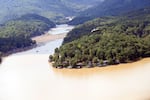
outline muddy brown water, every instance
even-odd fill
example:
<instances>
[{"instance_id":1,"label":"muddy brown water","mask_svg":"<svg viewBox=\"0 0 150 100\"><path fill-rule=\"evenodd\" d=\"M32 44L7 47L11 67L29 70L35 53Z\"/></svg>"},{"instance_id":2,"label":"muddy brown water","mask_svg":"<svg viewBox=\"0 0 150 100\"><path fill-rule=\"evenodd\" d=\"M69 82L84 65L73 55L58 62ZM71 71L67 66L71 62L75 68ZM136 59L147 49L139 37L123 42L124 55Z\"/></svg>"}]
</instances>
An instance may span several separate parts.
<instances>
[{"instance_id":1,"label":"muddy brown water","mask_svg":"<svg viewBox=\"0 0 150 100\"><path fill-rule=\"evenodd\" d=\"M48 62L48 58L49 54L53 54L55 48L60 46L62 42L62 38L61 40L52 41L40 47L35 48L31 50L11 55L5 58L0 66L0 100L150 100L150 58L146 58L136 62L127 64L123 64L99 68L98 67L89 69L85 68L81 69L53 69Z\"/></svg>"}]
</instances>

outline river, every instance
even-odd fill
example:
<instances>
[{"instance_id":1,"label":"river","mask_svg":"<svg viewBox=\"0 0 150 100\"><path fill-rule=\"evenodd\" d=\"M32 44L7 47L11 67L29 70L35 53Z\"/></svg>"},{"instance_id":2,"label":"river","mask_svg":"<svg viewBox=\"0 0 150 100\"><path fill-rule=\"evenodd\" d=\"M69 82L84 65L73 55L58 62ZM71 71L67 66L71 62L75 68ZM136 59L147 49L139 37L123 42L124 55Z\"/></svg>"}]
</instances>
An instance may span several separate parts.
<instances>
[{"instance_id":1,"label":"river","mask_svg":"<svg viewBox=\"0 0 150 100\"><path fill-rule=\"evenodd\" d=\"M62 39L58 39L60 40L51 41L39 47L26 51L14 54L9 56L5 58L0 66L0 100L150 100L150 57L134 63L116 65L102 68L78 69L53 69L48 62L48 58L49 54L53 54L55 48L60 46L62 42ZM49 31L50 34L59 34L70 31L71 26L65 25L60 25L55 28Z\"/></svg>"}]
</instances>

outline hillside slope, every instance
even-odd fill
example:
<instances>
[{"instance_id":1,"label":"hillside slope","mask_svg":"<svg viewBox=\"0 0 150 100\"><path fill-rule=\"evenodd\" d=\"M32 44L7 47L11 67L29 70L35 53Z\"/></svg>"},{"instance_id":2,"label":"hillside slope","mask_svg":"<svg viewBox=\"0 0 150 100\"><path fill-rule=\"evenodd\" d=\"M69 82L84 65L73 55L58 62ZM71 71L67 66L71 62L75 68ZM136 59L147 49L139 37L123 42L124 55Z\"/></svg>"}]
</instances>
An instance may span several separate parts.
<instances>
[{"instance_id":1,"label":"hillside slope","mask_svg":"<svg viewBox=\"0 0 150 100\"><path fill-rule=\"evenodd\" d=\"M86 21L90 19L97 18L95 17L110 16L114 16L129 12L130 11L132 11L147 7L149 7L150 5L150 0L105 0L105 1L98 3L100 4L96 6L88 9L82 12L80 12L82 13L68 24L79 24L84 22L85 22L84 17L86 17L87 20ZM79 17L83 17L79 19L82 20L79 22L81 23L79 23L78 18ZM87 17L88 17L90 18L87 19Z\"/></svg>"},{"instance_id":2,"label":"hillside slope","mask_svg":"<svg viewBox=\"0 0 150 100\"><path fill-rule=\"evenodd\" d=\"M89 67L100 66L98 67L109 65L134 61L140 59L144 57L150 57L150 8L146 8L137 11L128 13L118 17L106 17L95 19L93 20L78 26L68 34L68 36L64 39L64 43L60 48L56 48L54 56L50 56L50 61L54 61L55 62L53 66L57 68L74 68Z\"/></svg>"},{"instance_id":3,"label":"hillside slope","mask_svg":"<svg viewBox=\"0 0 150 100\"><path fill-rule=\"evenodd\" d=\"M23 16L14 20L9 21L4 24L0 25L0 54L3 53L13 52L18 49L23 49L23 48L35 45L35 41L33 41L32 42L31 37L39 35L44 34L45 31L49 30L49 28L55 27L55 24L53 22L46 18L35 14L26 14L28 15L23 15Z\"/></svg>"},{"instance_id":4,"label":"hillside slope","mask_svg":"<svg viewBox=\"0 0 150 100\"><path fill-rule=\"evenodd\" d=\"M79 38L85 35L89 35L94 28L96 32L97 31L101 31L110 30L107 28L111 28L109 29L113 31L118 31L119 29L123 27L128 28L128 27L132 29L125 30L123 31L133 31L137 26L137 29L139 24L144 24L143 26L144 28L145 30L150 29L147 27L149 27L148 25L150 16L150 8L145 8L143 9L142 9L134 11L129 12L125 14L119 16L109 17L103 17L92 20L80 25L79 25L72 30L72 31L68 33L67 37L64 39L64 43L70 42ZM140 31L141 35L145 35L146 32L141 33ZM139 33L136 35L140 35ZM146 27L144 25L148 26ZM129 32L131 33L133 32ZM136 34L135 32L134 34Z\"/></svg>"}]
</instances>

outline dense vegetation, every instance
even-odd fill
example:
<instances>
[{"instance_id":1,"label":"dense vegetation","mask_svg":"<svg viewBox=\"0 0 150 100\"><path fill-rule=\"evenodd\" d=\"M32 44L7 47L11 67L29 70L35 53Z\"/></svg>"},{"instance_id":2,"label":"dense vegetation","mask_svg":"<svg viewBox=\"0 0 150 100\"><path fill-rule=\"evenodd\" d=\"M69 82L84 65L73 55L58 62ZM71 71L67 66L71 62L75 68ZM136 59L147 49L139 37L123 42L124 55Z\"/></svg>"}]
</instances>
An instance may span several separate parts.
<instances>
[{"instance_id":1,"label":"dense vegetation","mask_svg":"<svg viewBox=\"0 0 150 100\"><path fill-rule=\"evenodd\" d=\"M49 28L55 27L55 24L48 19L44 17L34 14L27 14L17 19L10 21L9 21L2 25L0 25L0 56L2 52L3 53L6 53L10 51L14 52L13 51L19 48L23 48L34 45L35 43L35 41L33 41L32 42L31 37L43 34L45 31L49 30Z\"/></svg>"},{"instance_id":2,"label":"dense vegetation","mask_svg":"<svg viewBox=\"0 0 150 100\"><path fill-rule=\"evenodd\" d=\"M31 45L35 44L35 41L33 41L29 38L31 37L27 37L23 35L17 35L19 36L15 36L4 38L0 38L0 51L3 53L7 53L7 52L15 50L19 48L24 48L28 46L33 46Z\"/></svg>"},{"instance_id":3,"label":"dense vegetation","mask_svg":"<svg viewBox=\"0 0 150 100\"><path fill-rule=\"evenodd\" d=\"M48 29L56 26L55 25L53 22L49 21L50 20L46 18L35 14L28 14L23 16L22 17L12 21L9 21L3 25L0 26L0 37L7 37L14 36L14 37L18 35L23 34L23 35L31 37L34 36L40 35L44 33L44 31L50 30Z\"/></svg>"},{"instance_id":4,"label":"dense vegetation","mask_svg":"<svg viewBox=\"0 0 150 100\"><path fill-rule=\"evenodd\" d=\"M104 30L106 29L104 28L102 27L106 27L107 29L107 25L111 25L109 24L112 23L116 21L117 19L118 18L110 17L104 17L102 18L98 18L93 20L77 26L71 31L70 31L64 39L64 42L62 43L67 43L77 39L85 35L90 35L91 33L91 31L98 30L98 27L102 26L100 27Z\"/></svg>"},{"instance_id":5,"label":"dense vegetation","mask_svg":"<svg viewBox=\"0 0 150 100\"><path fill-rule=\"evenodd\" d=\"M84 67L103 66L107 65L112 64L124 63L137 60L144 57L150 57L150 19L150 13L149 15L150 9L142 9L135 12L131 12L125 15L117 17L109 17L99 18L88 22L82 25L77 26L75 29L70 32L66 38L65 37L64 43L60 48L56 48L55 50L55 54L50 56L50 61L54 61L54 67L63 68L77 68Z\"/></svg>"},{"instance_id":6,"label":"dense vegetation","mask_svg":"<svg viewBox=\"0 0 150 100\"><path fill-rule=\"evenodd\" d=\"M80 20L83 20L85 16L86 20L82 21L79 23L77 24L82 24L82 23L87 21L90 20L86 18L88 17L93 18L93 19L98 17L109 16L114 16L129 12L129 11L133 11L139 9L147 7L149 7L150 3L150 0L104 0L104 1L99 3L98 5L88 9L80 13L80 15L73 19L70 24L72 25L76 25L77 23L76 24L77 19L81 18ZM82 15L82 18L81 17Z\"/></svg>"},{"instance_id":7,"label":"dense vegetation","mask_svg":"<svg viewBox=\"0 0 150 100\"><path fill-rule=\"evenodd\" d=\"M80 25L79 25L70 32L69 32L67 36L64 40L64 43L70 42L85 35L89 35L93 32L91 31L98 31L100 33L115 33L113 32L120 33L129 34L133 34L140 37L144 37L148 35L149 35L150 25L150 8L144 8L146 9L142 9L135 11L129 12L120 16L109 17L105 17L99 18L93 20Z\"/></svg>"}]
</instances>

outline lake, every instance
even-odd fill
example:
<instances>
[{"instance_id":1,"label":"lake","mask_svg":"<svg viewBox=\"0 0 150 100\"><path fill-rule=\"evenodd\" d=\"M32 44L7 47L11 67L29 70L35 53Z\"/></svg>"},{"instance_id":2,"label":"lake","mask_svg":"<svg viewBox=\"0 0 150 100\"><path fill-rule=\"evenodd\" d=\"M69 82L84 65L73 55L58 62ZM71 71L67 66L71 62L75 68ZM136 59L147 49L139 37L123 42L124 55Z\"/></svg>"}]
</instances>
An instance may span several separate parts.
<instances>
[{"instance_id":1,"label":"lake","mask_svg":"<svg viewBox=\"0 0 150 100\"><path fill-rule=\"evenodd\" d=\"M100 68L92 68L86 69L88 68L78 69L53 69L49 63L48 64L48 59L49 55L54 53L54 49L60 46L63 40L64 39L58 39L60 40L51 41L43 45L33 49L26 51L14 54L4 58L3 62L0 66L0 100L150 100L150 58L146 58L137 62L127 64L123 64L112 66ZM72 26L64 25L58 25L57 27L50 30L49 33L52 34L59 34L70 31Z\"/></svg>"}]
</instances>

